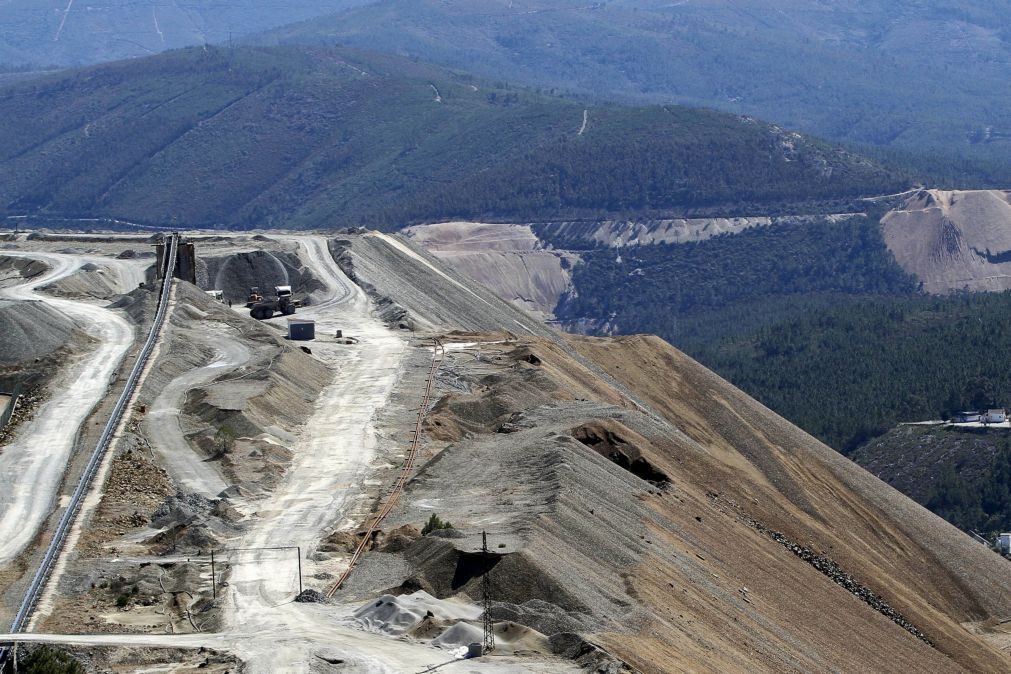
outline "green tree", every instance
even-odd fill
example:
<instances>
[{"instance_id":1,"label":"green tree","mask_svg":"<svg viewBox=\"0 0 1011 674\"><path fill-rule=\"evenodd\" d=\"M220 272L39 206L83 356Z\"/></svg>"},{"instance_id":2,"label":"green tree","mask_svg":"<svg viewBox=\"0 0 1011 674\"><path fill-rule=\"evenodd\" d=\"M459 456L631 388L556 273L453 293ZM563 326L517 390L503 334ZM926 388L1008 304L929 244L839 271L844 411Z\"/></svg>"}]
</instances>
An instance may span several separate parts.
<instances>
[{"instance_id":1,"label":"green tree","mask_svg":"<svg viewBox=\"0 0 1011 674\"><path fill-rule=\"evenodd\" d=\"M446 521L441 520L436 513L432 513L429 519L424 526L422 530L422 535L426 535L433 531L445 529L452 529L453 525Z\"/></svg>"},{"instance_id":2,"label":"green tree","mask_svg":"<svg viewBox=\"0 0 1011 674\"><path fill-rule=\"evenodd\" d=\"M26 656L19 658L18 669L19 674L85 674L86 670L80 662L64 651L44 645L34 649Z\"/></svg>"}]
</instances>

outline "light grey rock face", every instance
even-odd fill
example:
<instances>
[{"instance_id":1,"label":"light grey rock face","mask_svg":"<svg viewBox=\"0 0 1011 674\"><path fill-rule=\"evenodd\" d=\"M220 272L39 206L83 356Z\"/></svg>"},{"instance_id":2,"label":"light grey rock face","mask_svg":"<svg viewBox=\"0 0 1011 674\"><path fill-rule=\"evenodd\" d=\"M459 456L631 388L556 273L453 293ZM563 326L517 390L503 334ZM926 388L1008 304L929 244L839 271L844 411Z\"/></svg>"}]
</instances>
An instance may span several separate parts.
<instances>
[{"instance_id":1,"label":"light grey rock face","mask_svg":"<svg viewBox=\"0 0 1011 674\"><path fill-rule=\"evenodd\" d=\"M551 250L545 247L529 224L493 224L462 222L450 222L408 228L404 233L440 260L444 265L485 286L510 303L543 319L552 319L554 310L562 296L572 288L571 269L580 258L577 254L567 251Z\"/></svg>"}]
</instances>

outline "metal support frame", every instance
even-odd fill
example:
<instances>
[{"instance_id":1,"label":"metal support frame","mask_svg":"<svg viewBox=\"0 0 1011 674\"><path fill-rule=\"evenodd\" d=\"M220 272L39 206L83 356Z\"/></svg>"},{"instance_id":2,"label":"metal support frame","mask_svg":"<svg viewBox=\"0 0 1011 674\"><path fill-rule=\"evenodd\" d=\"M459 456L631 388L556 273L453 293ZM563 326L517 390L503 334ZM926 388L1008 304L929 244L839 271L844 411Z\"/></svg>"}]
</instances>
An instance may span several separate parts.
<instances>
[{"instance_id":1,"label":"metal support frame","mask_svg":"<svg viewBox=\"0 0 1011 674\"><path fill-rule=\"evenodd\" d=\"M483 622L484 637L482 654L486 654L495 650L495 644L494 626L491 612L491 571L490 560L491 554L488 548L486 531L482 531L482 557L485 564L485 569L482 578Z\"/></svg>"}]
</instances>

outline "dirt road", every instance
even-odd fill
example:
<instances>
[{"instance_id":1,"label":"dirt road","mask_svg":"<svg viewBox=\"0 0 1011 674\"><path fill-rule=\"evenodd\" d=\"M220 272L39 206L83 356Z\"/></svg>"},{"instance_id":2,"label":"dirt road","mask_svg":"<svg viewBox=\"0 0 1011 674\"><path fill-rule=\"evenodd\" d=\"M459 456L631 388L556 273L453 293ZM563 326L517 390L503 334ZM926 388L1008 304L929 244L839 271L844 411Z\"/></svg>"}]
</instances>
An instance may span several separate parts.
<instances>
[{"instance_id":1,"label":"dirt road","mask_svg":"<svg viewBox=\"0 0 1011 674\"><path fill-rule=\"evenodd\" d=\"M285 631L308 635L325 628L326 620L305 605L290 603L298 589L298 569L293 550L258 550L267 547L300 546L304 576L312 575L317 564L311 560L319 539L337 527L352 527L367 514L364 484L376 455L377 436L373 421L394 387L407 346L404 340L373 316L371 304L365 294L344 275L330 256L324 238L298 238L302 258L328 289L315 304L299 311L300 317L316 319L317 336L332 334L338 329L361 340L358 345L343 345L318 341L312 345L313 354L335 368L336 380L320 395L314 414L292 448L295 456L284 481L266 502L259 504L259 520L235 547L249 549L227 555L231 567L227 615L228 634L253 631ZM297 639L241 639L236 652L249 664L250 672L308 671L313 649L332 642L330 634L317 643L307 636ZM382 657L376 658L377 671L400 671L398 663L381 666Z\"/></svg>"},{"instance_id":2,"label":"dirt road","mask_svg":"<svg viewBox=\"0 0 1011 674\"><path fill-rule=\"evenodd\" d=\"M53 508L55 497L73 448L78 429L94 407L107 392L110 381L134 339L134 330L121 313L86 302L55 298L38 292L38 288L70 275L86 263L97 261L93 257L37 252L5 251L3 255L43 260L51 270L30 282L0 291L0 296L17 300L39 300L70 317L78 327L97 340L95 348L68 365L58 376L50 390L60 393L43 404L36 416L0 454L0 565L7 563L25 548ZM113 261L101 257L101 263L116 271L119 285L124 291L143 278L143 271L137 262Z\"/></svg>"},{"instance_id":3,"label":"dirt road","mask_svg":"<svg viewBox=\"0 0 1011 674\"><path fill-rule=\"evenodd\" d=\"M205 345L215 353L213 362L178 376L168 383L154 401L144 420L145 434L158 458L159 463L168 473L178 487L187 492L213 498L228 486L215 464L206 461L196 453L187 441L180 426L181 405L187 392L210 381L221 374L237 368L250 360L251 353L248 347L230 335L227 327L213 328L217 323L206 323L196 330L183 329L173 326L170 330L184 332L187 340L192 343Z\"/></svg>"},{"instance_id":4,"label":"dirt road","mask_svg":"<svg viewBox=\"0 0 1011 674\"><path fill-rule=\"evenodd\" d=\"M0 643L8 643L14 639L21 643L49 643L100 646L210 648L239 653L249 641L275 646L280 642L307 652L307 659L301 667L283 667L272 672L315 671L331 671L327 669L310 669L310 662L326 667L323 658L343 660L340 671L374 674L399 674L422 671L431 666L440 665L437 671L447 673L516 674L522 672L553 674L582 671L566 662L555 660L546 662L528 659L504 658L473 660L454 660L447 651L438 651L429 647L341 626L326 614L325 606L302 605L308 620L295 631L281 624L277 629L267 628L240 629L228 634L105 634L85 635L21 634L14 635L0 634ZM248 671L263 671L259 666Z\"/></svg>"}]
</instances>

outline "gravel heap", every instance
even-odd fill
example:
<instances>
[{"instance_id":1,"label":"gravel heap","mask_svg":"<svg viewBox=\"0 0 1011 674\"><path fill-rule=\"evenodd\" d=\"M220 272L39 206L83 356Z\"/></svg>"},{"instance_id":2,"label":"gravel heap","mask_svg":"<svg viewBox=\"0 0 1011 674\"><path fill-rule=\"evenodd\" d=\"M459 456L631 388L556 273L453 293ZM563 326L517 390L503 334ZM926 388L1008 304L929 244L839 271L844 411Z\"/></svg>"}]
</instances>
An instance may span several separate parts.
<instances>
[{"instance_id":1,"label":"gravel heap","mask_svg":"<svg viewBox=\"0 0 1011 674\"><path fill-rule=\"evenodd\" d=\"M405 634L427 618L439 621L447 621L469 619L476 619L481 613L480 608L463 603L441 600L423 591L418 591L408 595L384 595L359 607L353 614L352 621L360 628L367 631L397 636Z\"/></svg>"},{"instance_id":2,"label":"gravel heap","mask_svg":"<svg viewBox=\"0 0 1011 674\"><path fill-rule=\"evenodd\" d=\"M300 603L326 603L326 598L322 593L314 589L309 588L302 591L300 594L295 597L294 601Z\"/></svg>"},{"instance_id":3,"label":"gravel heap","mask_svg":"<svg viewBox=\"0 0 1011 674\"><path fill-rule=\"evenodd\" d=\"M230 300L234 303L246 303L251 287L258 287L265 297L272 295L274 286L290 285L296 298L304 298L314 291L324 288L295 254L285 252L251 251L221 256L197 257L197 285L206 290L222 290L226 301Z\"/></svg>"},{"instance_id":4,"label":"gravel heap","mask_svg":"<svg viewBox=\"0 0 1011 674\"><path fill-rule=\"evenodd\" d=\"M3 346L0 350L0 364L11 365L25 362L50 354L64 345L69 339L75 327L69 318L41 302L0 300L0 342Z\"/></svg>"}]
</instances>

